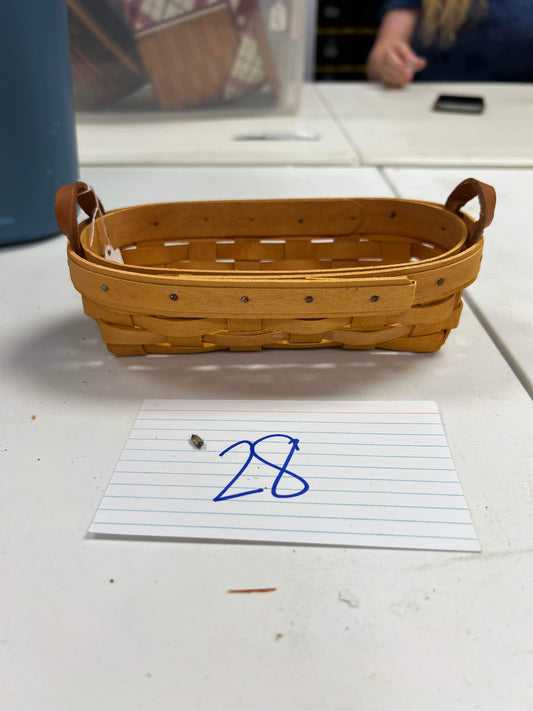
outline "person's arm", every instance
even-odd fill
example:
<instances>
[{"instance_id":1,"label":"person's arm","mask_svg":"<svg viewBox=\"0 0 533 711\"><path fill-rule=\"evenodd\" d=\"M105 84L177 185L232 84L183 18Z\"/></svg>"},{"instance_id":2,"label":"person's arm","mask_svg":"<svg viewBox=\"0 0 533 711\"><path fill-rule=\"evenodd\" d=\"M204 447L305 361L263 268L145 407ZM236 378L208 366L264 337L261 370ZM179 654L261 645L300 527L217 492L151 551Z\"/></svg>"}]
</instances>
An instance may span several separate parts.
<instances>
[{"instance_id":1,"label":"person's arm","mask_svg":"<svg viewBox=\"0 0 533 711\"><path fill-rule=\"evenodd\" d=\"M387 12L381 24L374 44L367 60L367 76L372 81L381 82L390 87L400 87L412 81L415 74L426 66L426 60L414 53L410 46L420 14L420 10L413 8L392 9Z\"/></svg>"}]
</instances>

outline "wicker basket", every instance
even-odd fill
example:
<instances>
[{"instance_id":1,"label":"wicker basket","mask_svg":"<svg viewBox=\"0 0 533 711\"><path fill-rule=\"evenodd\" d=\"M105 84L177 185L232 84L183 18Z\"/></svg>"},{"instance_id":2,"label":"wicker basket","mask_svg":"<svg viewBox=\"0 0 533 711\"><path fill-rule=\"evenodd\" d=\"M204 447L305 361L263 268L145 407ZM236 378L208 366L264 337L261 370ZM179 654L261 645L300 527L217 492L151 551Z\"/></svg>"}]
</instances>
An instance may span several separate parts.
<instances>
[{"instance_id":1,"label":"wicker basket","mask_svg":"<svg viewBox=\"0 0 533 711\"><path fill-rule=\"evenodd\" d=\"M239 96L268 88L274 96L278 89L277 71L259 6L258 0L175 0L171 2L144 2L140 0L121 0L136 40L139 51L151 80L161 108L165 110L174 110L232 100Z\"/></svg>"},{"instance_id":2,"label":"wicker basket","mask_svg":"<svg viewBox=\"0 0 533 711\"><path fill-rule=\"evenodd\" d=\"M495 196L493 188L470 178L453 190L445 205L397 199L326 199L198 202L146 205L105 212L95 193L82 182L60 188L55 202L59 227L69 238L68 257L73 285L82 294L85 313L96 320L109 350L116 355L138 355L150 353L190 353L217 350L254 351L266 348L301 348L335 346L351 349L379 348L420 352L437 351L460 319L462 290L476 279L481 261L484 229L493 218ZM477 195L481 207L478 222L460 212L462 205ZM93 217L77 226L77 204Z\"/></svg>"}]
</instances>

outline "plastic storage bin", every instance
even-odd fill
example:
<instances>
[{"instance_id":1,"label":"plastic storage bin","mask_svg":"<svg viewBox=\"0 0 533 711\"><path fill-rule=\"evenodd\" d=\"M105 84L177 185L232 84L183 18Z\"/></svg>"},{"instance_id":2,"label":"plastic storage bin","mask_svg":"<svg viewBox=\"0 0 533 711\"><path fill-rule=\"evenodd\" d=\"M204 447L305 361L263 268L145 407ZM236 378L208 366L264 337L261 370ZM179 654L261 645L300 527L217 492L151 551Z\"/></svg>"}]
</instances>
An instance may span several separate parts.
<instances>
[{"instance_id":1,"label":"plastic storage bin","mask_svg":"<svg viewBox=\"0 0 533 711\"><path fill-rule=\"evenodd\" d=\"M68 0L75 101L77 111L98 111L143 112L147 111L200 112L288 112L297 109L304 66L305 0Z\"/></svg>"}]
</instances>

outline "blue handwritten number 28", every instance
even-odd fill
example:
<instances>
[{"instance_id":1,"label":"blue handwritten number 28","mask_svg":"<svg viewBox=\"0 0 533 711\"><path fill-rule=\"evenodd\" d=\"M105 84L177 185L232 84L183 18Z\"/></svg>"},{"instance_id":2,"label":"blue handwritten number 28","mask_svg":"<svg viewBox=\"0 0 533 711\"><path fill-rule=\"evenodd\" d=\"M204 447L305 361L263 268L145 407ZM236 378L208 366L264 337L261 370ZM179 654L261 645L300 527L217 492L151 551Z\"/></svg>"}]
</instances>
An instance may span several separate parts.
<instances>
[{"instance_id":1,"label":"blue handwritten number 28","mask_svg":"<svg viewBox=\"0 0 533 711\"><path fill-rule=\"evenodd\" d=\"M226 495L226 492L232 487L254 459L278 471L277 475L271 490L272 495L277 498L289 498L302 495L309 489L309 484L301 477L288 470L287 468L296 450L299 450L299 440L283 434L272 434L260 438L253 442L246 440L242 440L231 445L218 455L222 458L226 453L243 444L248 445L249 449L249 454L244 464L236 475L226 486L212 501L221 501L263 492L262 488ZM285 459L284 463L280 466L267 460L257 453L256 446L264 441L273 439L280 438L287 440L290 445L290 449L288 454ZM302 484L302 488L294 493L284 494L278 493L277 489L284 474L292 477L297 480Z\"/></svg>"}]
</instances>

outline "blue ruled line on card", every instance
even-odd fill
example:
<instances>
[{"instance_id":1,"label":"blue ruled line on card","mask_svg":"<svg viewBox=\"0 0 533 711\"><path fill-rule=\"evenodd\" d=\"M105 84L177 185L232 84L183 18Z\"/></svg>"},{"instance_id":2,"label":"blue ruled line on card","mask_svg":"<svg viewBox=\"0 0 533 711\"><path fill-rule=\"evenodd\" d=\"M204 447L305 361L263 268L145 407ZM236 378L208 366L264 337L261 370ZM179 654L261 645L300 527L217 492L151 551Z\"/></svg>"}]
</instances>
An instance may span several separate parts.
<instances>
[{"instance_id":1,"label":"blue ruled line on card","mask_svg":"<svg viewBox=\"0 0 533 711\"><path fill-rule=\"evenodd\" d=\"M385 522L423 524L448 525L466 525L471 526L472 522L446 521L434 520L406 519L371 517L320 516L315 516L304 514L293 514L242 512L206 511L193 511L195 512L176 510L145 509L110 508L105 507L101 507L99 511L114 512L170 514L212 516L235 516L288 518L322 520L359 521Z\"/></svg>"},{"instance_id":2,"label":"blue ruled line on card","mask_svg":"<svg viewBox=\"0 0 533 711\"><path fill-rule=\"evenodd\" d=\"M347 489L318 489L313 486L313 492L334 493L348 493L365 494L388 495L427 496L463 497L462 493L451 494L447 493L415 492L395 491L379 491ZM202 488L213 489L217 487L211 485L191 484L144 483L130 482L117 482L111 481L108 486L156 487L173 488ZM458 486L458 482L453 481L447 482L437 482L431 481L432 484L438 483L450 485ZM133 472L136 474L140 472Z\"/></svg>"},{"instance_id":3,"label":"blue ruled line on card","mask_svg":"<svg viewBox=\"0 0 533 711\"><path fill-rule=\"evenodd\" d=\"M398 508L419 509L442 510L469 511L467 507L444 507L411 505L387 504L376 504L333 502L310 502L296 501L292 503L302 506L331 506L352 507L375 508ZM145 500L184 501L205 501L205 499L200 497L180 497L117 495L106 494L104 499L122 499ZM256 500L254 504L271 504L271 501L260 501ZM213 489L216 487L208 487Z\"/></svg>"},{"instance_id":4,"label":"blue ruled line on card","mask_svg":"<svg viewBox=\"0 0 533 711\"><path fill-rule=\"evenodd\" d=\"M441 457L441 456L404 455L400 457L397 455L361 454L345 454L334 453L325 455L317 454L313 456L325 456L329 457L334 456L344 456L364 458L373 458L416 459L440 459L451 460L450 456ZM185 450L167 449L150 449L126 448L123 452L136 451L165 452L175 453L178 452L190 452L190 449ZM123 461L167 461L165 460L128 460L124 459ZM270 452L270 454L283 454L279 452Z\"/></svg>"},{"instance_id":5,"label":"blue ruled line on card","mask_svg":"<svg viewBox=\"0 0 533 711\"><path fill-rule=\"evenodd\" d=\"M374 448L379 447L410 447L414 448L418 447L433 448L448 448L448 445L436 444L430 444L424 445L416 443L416 444L367 443L363 442L344 442L342 446L356 446L360 447L365 446ZM183 442L183 437L179 438L162 438L153 437L149 438L137 437L130 437L128 441L179 442ZM225 443L228 440L213 440L209 437L209 442ZM151 448L145 448L150 451L169 451L166 449L159 450ZM172 450L175 451L190 451L190 449L178 450ZM445 435L432 435L436 437ZM136 448L127 448L131 450Z\"/></svg>"},{"instance_id":6,"label":"blue ruled line on card","mask_svg":"<svg viewBox=\"0 0 533 711\"><path fill-rule=\"evenodd\" d=\"M330 480L353 481L370 481L405 482L420 483L437 484L448 484L455 483L454 481L446 480L416 479L394 478L362 477L338 477L327 475L329 476L307 476L307 479L321 479ZM124 470L115 470L119 474L141 474L163 476L180 476L203 477L227 477L227 474L217 473L211 473L171 472L153 472Z\"/></svg>"}]
</instances>

